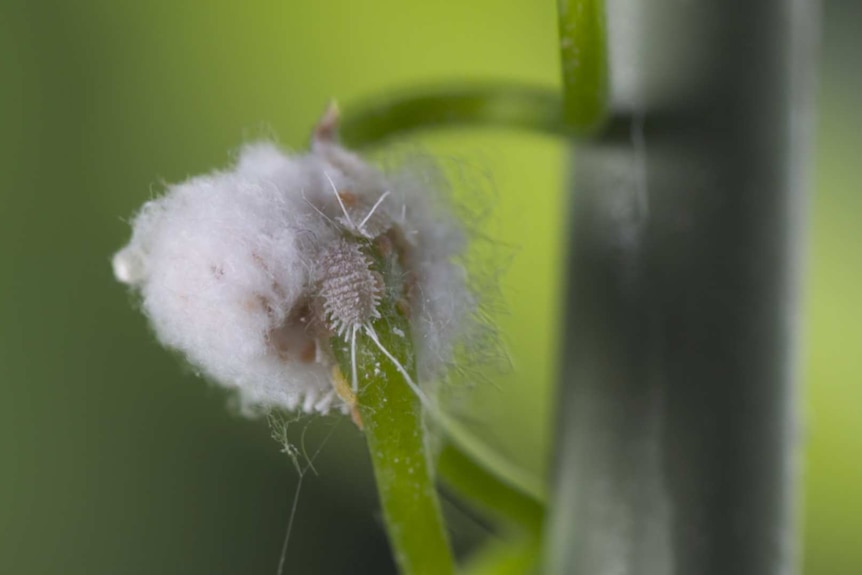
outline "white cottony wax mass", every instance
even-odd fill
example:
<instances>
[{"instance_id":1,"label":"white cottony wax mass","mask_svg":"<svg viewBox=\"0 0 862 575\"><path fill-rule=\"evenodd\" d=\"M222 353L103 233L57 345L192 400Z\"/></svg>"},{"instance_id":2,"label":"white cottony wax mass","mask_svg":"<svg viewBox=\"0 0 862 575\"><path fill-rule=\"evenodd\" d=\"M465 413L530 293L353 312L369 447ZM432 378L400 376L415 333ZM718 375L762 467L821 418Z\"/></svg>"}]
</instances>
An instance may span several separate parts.
<instances>
[{"instance_id":1,"label":"white cottony wax mass","mask_svg":"<svg viewBox=\"0 0 862 575\"><path fill-rule=\"evenodd\" d=\"M406 265L416 283L409 305L420 381L435 377L449 361L462 319L474 311L463 268L453 261L463 248L463 238L454 219L442 209L431 183L406 171L386 175L333 140L335 117L330 111L319 126L310 152L290 156L269 142L246 145L233 169L200 176L168 188L163 196L146 203L134 218L131 242L113 257L114 276L140 293L143 309L161 343L182 353L192 365L218 383L236 390L244 408L252 413L274 407L324 413L334 408L346 413L351 407L337 394L331 380L335 362L328 342L333 336L348 340L378 316L377 308L384 289L367 256L356 247L356 240L373 240L387 233L398 236Z\"/></svg>"}]
</instances>

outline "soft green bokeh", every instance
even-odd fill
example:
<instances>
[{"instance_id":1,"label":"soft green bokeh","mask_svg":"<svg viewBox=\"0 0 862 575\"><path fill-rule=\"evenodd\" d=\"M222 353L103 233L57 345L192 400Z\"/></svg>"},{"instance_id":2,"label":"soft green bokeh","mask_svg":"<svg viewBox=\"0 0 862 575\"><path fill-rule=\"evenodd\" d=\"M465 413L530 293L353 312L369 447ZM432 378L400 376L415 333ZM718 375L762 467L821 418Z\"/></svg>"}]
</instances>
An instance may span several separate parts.
<instances>
[{"instance_id":1,"label":"soft green bokeh","mask_svg":"<svg viewBox=\"0 0 862 575\"><path fill-rule=\"evenodd\" d=\"M128 237L127 217L163 185L226 164L241 142L268 135L295 149L304 145L309 128L332 96L345 104L392 89L444 79L499 78L558 85L554 1L335 2L154 0L146 2L7 0L0 4L0 456L0 574L274 573L297 475L263 423L230 415L224 394L193 375L154 342L145 322L111 274L108 258ZM862 572L862 548L855 544L862 529L862 331L856 299L862 276L857 215L862 207L859 109L860 85L846 82L853 56L825 67L807 284L805 562L808 574ZM479 390L472 400L484 439L524 466L540 471L546 456L558 313L563 209L561 149L549 139L489 131L423 138L427 148L462 157L493 175L495 211L488 228L514 256L504 275L508 312L500 321L515 369ZM288 561L291 573L379 573L391 570L362 439L345 421L338 426L304 485ZM312 423L307 440L312 449L323 440L334 420Z\"/></svg>"}]
</instances>

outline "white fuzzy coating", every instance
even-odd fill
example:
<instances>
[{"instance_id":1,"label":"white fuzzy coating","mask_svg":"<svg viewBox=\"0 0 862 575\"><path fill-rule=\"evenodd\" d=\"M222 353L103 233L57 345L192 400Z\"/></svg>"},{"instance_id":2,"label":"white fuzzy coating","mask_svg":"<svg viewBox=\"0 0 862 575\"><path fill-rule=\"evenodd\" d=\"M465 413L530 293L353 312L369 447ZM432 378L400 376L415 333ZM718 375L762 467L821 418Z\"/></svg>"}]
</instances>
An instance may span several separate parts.
<instances>
[{"instance_id":1,"label":"white fuzzy coating","mask_svg":"<svg viewBox=\"0 0 862 575\"><path fill-rule=\"evenodd\" d=\"M404 173L390 179L354 154L331 142L317 142L310 154L288 156L270 142L245 146L233 170L212 173L169 187L164 195L145 204L134 219L131 242L113 257L115 278L141 293L142 307L161 343L183 353L189 362L211 379L238 392L245 411L257 412L274 407L324 413L333 408L345 412L350 408L335 394L331 381L333 361L325 339L355 326L344 324L351 318L365 321L372 318L379 293L367 294L354 314L349 302L326 301L328 317L316 317L313 302L321 299L320 285L329 285L335 295L333 269L323 267L344 237L371 238L397 225L410 246L409 263L417 278L413 333L419 358L420 378L432 375L449 360L459 320L471 306L463 270L452 261L463 241L452 220L440 219L428 198L433 192ZM358 289L380 289L355 269ZM332 319L332 309L342 310Z\"/></svg>"}]
</instances>

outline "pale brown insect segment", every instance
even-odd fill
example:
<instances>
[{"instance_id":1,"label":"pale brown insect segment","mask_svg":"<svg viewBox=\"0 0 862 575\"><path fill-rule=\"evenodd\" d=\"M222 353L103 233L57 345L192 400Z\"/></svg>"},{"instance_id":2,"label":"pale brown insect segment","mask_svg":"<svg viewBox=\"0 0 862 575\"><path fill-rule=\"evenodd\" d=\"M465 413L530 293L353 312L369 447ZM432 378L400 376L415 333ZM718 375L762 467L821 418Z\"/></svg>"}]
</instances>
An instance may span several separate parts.
<instances>
[{"instance_id":1,"label":"pale brown insect segment","mask_svg":"<svg viewBox=\"0 0 862 575\"><path fill-rule=\"evenodd\" d=\"M359 410L356 394L352 389L337 366L333 366L331 375L333 387L339 398L349 407L351 416L354 423L361 431L364 427Z\"/></svg>"}]
</instances>

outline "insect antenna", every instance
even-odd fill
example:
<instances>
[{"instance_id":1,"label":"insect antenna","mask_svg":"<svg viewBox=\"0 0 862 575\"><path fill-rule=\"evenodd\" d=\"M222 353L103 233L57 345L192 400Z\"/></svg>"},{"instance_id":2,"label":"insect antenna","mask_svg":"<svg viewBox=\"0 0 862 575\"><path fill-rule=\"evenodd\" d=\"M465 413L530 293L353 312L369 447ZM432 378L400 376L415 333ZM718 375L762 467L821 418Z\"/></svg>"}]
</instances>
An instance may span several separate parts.
<instances>
[{"instance_id":1,"label":"insect antenna","mask_svg":"<svg viewBox=\"0 0 862 575\"><path fill-rule=\"evenodd\" d=\"M323 174L329 182L333 192L351 229L359 231L358 229L352 220L338 192L338 190L328 173L324 170Z\"/></svg>"},{"instance_id":2,"label":"insect antenna","mask_svg":"<svg viewBox=\"0 0 862 575\"><path fill-rule=\"evenodd\" d=\"M376 210L382 203L389 194L390 196L390 191L386 191L381 195L368 213L363 220L359 223L359 231L361 232L364 226L372 216Z\"/></svg>"}]
</instances>

